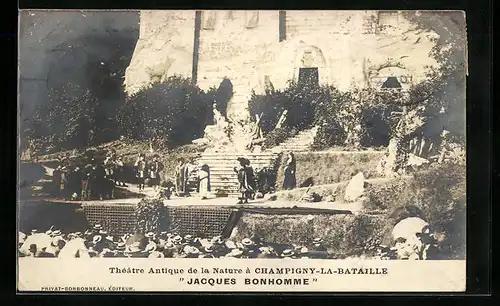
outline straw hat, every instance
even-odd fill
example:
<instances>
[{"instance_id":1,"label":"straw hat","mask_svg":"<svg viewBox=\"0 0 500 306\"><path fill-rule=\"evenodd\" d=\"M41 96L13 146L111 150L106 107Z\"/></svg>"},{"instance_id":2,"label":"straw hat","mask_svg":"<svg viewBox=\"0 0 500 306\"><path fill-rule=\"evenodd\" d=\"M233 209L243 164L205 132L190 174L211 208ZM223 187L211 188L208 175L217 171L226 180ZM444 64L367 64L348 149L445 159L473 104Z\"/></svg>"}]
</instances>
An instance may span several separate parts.
<instances>
[{"instance_id":1,"label":"straw hat","mask_svg":"<svg viewBox=\"0 0 500 306\"><path fill-rule=\"evenodd\" d=\"M190 246L186 246L184 249L184 252L188 255L198 255L200 252L198 248Z\"/></svg>"},{"instance_id":2,"label":"straw hat","mask_svg":"<svg viewBox=\"0 0 500 306\"><path fill-rule=\"evenodd\" d=\"M102 235L106 235L109 233L105 230L99 230L99 234Z\"/></svg>"},{"instance_id":3,"label":"straw hat","mask_svg":"<svg viewBox=\"0 0 500 306\"><path fill-rule=\"evenodd\" d=\"M164 258L164 254L158 251L155 251L151 252L151 254L149 254L148 258Z\"/></svg>"},{"instance_id":4,"label":"straw hat","mask_svg":"<svg viewBox=\"0 0 500 306\"><path fill-rule=\"evenodd\" d=\"M319 244L323 242L321 238L317 237L319 238L316 238L312 241L314 241L314 244Z\"/></svg>"},{"instance_id":5,"label":"straw hat","mask_svg":"<svg viewBox=\"0 0 500 306\"><path fill-rule=\"evenodd\" d=\"M151 252L156 251L157 247L158 246L154 243L148 243L150 244L146 245L144 252Z\"/></svg>"},{"instance_id":6,"label":"straw hat","mask_svg":"<svg viewBox=\"0 0 500 306\"><path fill-rule=\"evenodd\" d=\"M99 235L95 235L92 240L93 243L95 244L101 242L102 238L103 237Z\"/></svg>"},{"instance_id":7,"label":"straw hat","mask_svg":"<svg viewBox=\"0 0 500 306\"><path fill-rule=\"evenodd\" d=\"M186 242L190 242L193 241L193 236L191 235L186 235L184 238L184 239Z\"/></svg>"},{"instance_id":8,"label":"straw hat","mask_svg":"<svg viewBox=\"0 0 500 306\"><path fill-rule=\"evenodd\" d=\"M38 231L37 229L32 229L31 232L31 234L35 234L39 232Z\"/></svg>"},{"instance_id":9,"label":"straw hat","mask_svg":"<svg viewBox=\"0 0 500 306\"><path fill-rule=\"evenodd\" d=\"M45 234L50 235L54 234L53 233L53 231L49 229L49 230L46 231Z\"/></svg>"},{"instance_id":10,"label":"straw hat","mask_svg":"<svg viewBox=\"0 0 500 306\"><path fill-rule=\"evenodd\" d=\"M283 251L281 255L283 257L290 257L294 255L294 254L293 250L289 249L287 249Z\"/></svg>"},{"instance_id":11,"label":"straw hat","mask_svg":"<svg viewBox=\"0 0 500 306\"><path fill-rule=\"evenodd\" d=\"M305 247L301 247L303 248L300 248L299 253L301 254L305 254L309 253L309 249Z\"/></svg>"},{"instance_id":12,"label":"straw hat","mask_svg":"<svg viewBox=\"0 0 500 306\"><path fill-rule=\"evenodd\" d=\"M239 249L234 249L225 256L227 257L240 257L243 253L243 251Z\"/></svg>"},{"instance_id":13,"label":"straw hat","mask_svg":"<svg viewBox=\"0 0 500 306\"><path fill-rule=\"evenodd\" d=\"M244 245L242 246L246 246L246 247L254 245L254 243L251 239L247 238L244 238L241 243Z\"/></svg>"},{"instance_id":14,"label":"straw hat","mask_svg":"<svg viewBox=\"0 0 500 306\"><path fill-rule=\"evenodd\" d=\"M145 234L145 237L148 238L153 238L154 237L154 233L153 232L149 232Z\"/></svg>"},{"instance_id":15,"label":"straw hat","mask_svg":"<svg viewBox=\"0 0 500 306\"><path fill-rule=\"evenodd\" d=\"M167 242L164 246L165 249L175 249L175 245L171 242Z\"/></svg>"},{"instance_id":16,"label":"straw hat","mask_svg":"<svg viewBox=\"0 0 500 306\"><path fill-rule=\"evenodd\" d=\"M116 247L117 250L125 250L126 246L124 242L119 242Z\"/></svg>"},{"instance_id":17,"label":"straw hat","mask_svg":"<svg viewBox=\"0 0 500 306\"><path fill-rule=\"evenodd\" d=\"M102 229L102 225L98 224L95 224L93 227L94 230L101 230Z\"/></svg>"},{"instance_id":18,"label":"straw hat","mask_svg":"<svg viewBox=\"0 0 500 306\"><path fill-rule=\"evenodd\" d=\"M176 244L177 244L181 242L182 242L182 237L178 235L174 237L173 236L172 241Z\"/></svg>"}]
</instances>

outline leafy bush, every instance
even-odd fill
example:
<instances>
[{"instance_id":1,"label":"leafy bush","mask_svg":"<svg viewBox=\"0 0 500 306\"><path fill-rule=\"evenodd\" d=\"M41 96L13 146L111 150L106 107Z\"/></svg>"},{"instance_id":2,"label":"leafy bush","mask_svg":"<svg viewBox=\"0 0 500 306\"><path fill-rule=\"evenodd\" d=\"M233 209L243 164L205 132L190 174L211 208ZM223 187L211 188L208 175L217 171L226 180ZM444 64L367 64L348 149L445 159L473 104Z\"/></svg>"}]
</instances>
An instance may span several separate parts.
<instances>
[{"instance_id":1,"label":"leafy bush","mask_svg":"<svg viewBox=\"0 0 500 306\"><path fill-rule=\"evenodd\" d=\"M273 130L267 134L264 142L263 145L264 148L270 148L278 145L283 142L287 139L294 136L299 132L296 128L286 126Z\"/></svg>"},{"instance_id":2,"label":"leafy bush","mask_svg":"<svg viewBox=\"0 0 500 306\"><path fill-rule=\"evenodd\" d=\"M381 242L387 231L386 225L387 221L384 217L376 216L343 214L335 215L316 215L312 216L298 215L267 215L253 214L249 213L243 215L236 227L237 229L232 239L239 240L254 234L260 236L266 241L282 244L293 244L302 246L311 247L314 238L319 237L323 239L323 244L327 248L328 252L340 258L348 256L371 255L375 255L375 247Z\"/></svg>"},{"instance_id":3,"label":"leafy bush","mask_svg":"<svg viewBox=\"0 0 500 306\"><path fill-rule=\"evenodd\" d=\"M166 225L166 210L164 206L163 201L159 200L147 199L142 199L137 205L135 213L137 218L136 232L145 233L150 232L159 233Z\"/></svg>"},{"instance_id":4,"label":"leafy bush","mask_svg":"<svg viewBox=\"0 0 500 306\"><path fill-rule=\"evenodd\" d=\"M90 90L83 89L76 85L72 84L68 84L59 89L54 89L49 92L49 103L38 107L31 118L23 126L24 137L36 140L41 148L54 148L59 150L92 146L95 142L95 136L98 131L95 120L99 102L93 95Z\"/></svg>"},{"instance_id":5,"label":"leafy bush","mask_svg":"<svg viewBox=\"0 0 500 306\"><path fill-rule=\"evenodd\" d=\"M163 83L157 83L131 96L125 103L116 116L116 120L121 134L137 140L152 140L172 146L184 144L203 136L205 126L213 120L212 106L214 97L205 93L191 83L189 79L174 76L169 78Z\"/></svg>"},{"instance_id":6,"label":"leafy bush","mask_svg":"<svg viewBox=\"0 0 500 306\"><path fill-rule=\"evenodd\" d=\"M324 105L329 105L332 99L331 94L332 88L327 86L320 86L308 83L300 84L290 81L287 87L283 90L274 90L269 92L264 95L258 95L253 92L249 102L249 111L252 118L262 114L261 125L263 132L273 139L268 141L269 146L279 144L275 140L285 140L295 134L287 134L283 131L291 131L292 129L298 132L311 127L315 121L316 117L316 108L320 109ZM287 112L286 118L282 125L282 131L273 132L281 115L286 110ZM281 136L286 136L286 138L282 139Z\"/></svg>"}]
</instances>

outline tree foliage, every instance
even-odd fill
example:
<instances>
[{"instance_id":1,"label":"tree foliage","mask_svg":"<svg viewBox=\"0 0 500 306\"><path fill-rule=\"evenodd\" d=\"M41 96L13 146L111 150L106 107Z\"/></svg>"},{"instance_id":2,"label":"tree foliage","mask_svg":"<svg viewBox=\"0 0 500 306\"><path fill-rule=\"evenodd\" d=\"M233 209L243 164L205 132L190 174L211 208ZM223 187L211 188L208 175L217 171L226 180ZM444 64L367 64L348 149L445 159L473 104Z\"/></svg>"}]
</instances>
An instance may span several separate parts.
<instances>
[{"instance_id":1,"label":"tree foliage","mask_svg":"<svg viewBox=\"0 0 500 306\"><path fill-rule=\"evenodd\" d=\"M49 92L49 103L38 107L32 117L24 126L24 133L27 138L37 140L47 149L66 149L86 147L94 144L96 129L95 119L98 106L98 101L92 93L88 89L83 89L76 85L68 84L59 89L54 89Z\"/></svg>"},{"instance_id":2,"label":"tree foliage","mask_svg":"<svg viewBox=\"0 0 500 306\"><path fill-rule=\"evenodd\" d=\"M212 104L214 100L213 95L205 93L191 83L190 79L174 76L169 78L165 82L154 84L149 88L140 91L127 99L116 115L116 121L120 135L124 135L136 140L151 140L170 145L178 145L187 143L194 139L202 137L205 126L213 121Z\"/></svg>"}]
</instances>

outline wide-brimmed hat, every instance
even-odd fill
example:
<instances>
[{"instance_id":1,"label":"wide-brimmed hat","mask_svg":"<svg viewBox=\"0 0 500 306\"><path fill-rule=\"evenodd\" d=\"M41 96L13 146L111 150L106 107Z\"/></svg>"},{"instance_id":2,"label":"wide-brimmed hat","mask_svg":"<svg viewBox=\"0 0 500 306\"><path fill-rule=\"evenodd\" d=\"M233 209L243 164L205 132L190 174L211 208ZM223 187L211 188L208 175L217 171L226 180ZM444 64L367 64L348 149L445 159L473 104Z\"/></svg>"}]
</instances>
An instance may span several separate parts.
<instances>
[{"instance_id":1,"label":"wide-brimmed hat","mask_svg":"<svg viewBox=\"0 0 500 306\"><path fill-rule=\"evenodd\" d=\"M200 252L198 248L191 246L186 246L184 249L184 253L188 255L198 255Z\"/></svg>"},{"instance_id":2,"label":"wide-brimmed hat","mask_svg":"<svg viewBox=\"0 0 500 306\"><path fill-rule=\"evenodd\" d=\"M144 252L151 252L156 251L157 247L158 246L154 243L150 243L148 244L147 244L144 250Z\"/></svg>"},{"instance_id":3,"label":"wide-brimmed hat","mask_svg":"<svg viewBox=\"0 0 500 306\"><path fill-rule=\"evenodd\" d=\"M314 238L313 243L315 244L319 244L323 242L322 238L321 238L317 237L319 238Z\"/></svg>"},{"instance_id":4,"label":"wide-brimmed hat","mask_svg":"<svg viewBox=\"0 0 500 306\"><path fill-rule=\"evenodd\" d=\"M149 232L145 234L145 237L148 238L153 238L154 237L154 233L153 232Z\"/></svg>"},{"instance_id":5,"label":"wide-brimmed hat","mask_svg":"<svg viewBox=\"0 0 500 306\"><path fill-rule=\"evenodd\" d=\"M109 233L105 230L99 230L99 234L102 235L106 235Z\"/></svg>"},{"instance_id":6,"label":"wide-brimmed hat","mask_svg":"<svg viewBox=\"0 0 500 306\"><path fill-rule=\"evenodd\" d=\"M254 242L249 238L244 238L241 242L243 246L247 246L246 247L254 245Z\"/></svg>"},{"instance_id":7,"label":"wide-brimmed hat","mask_svg":"<svg viewBox=\"0 0 500 306\"><path fill-rule=\"evenodd\" d=\"M98 243L102 241L102 236L100 235L96 235L92 238L92 242L95 244Z\"/></svg>"},{"instance_id":8,"label":"wide-brimmed hat","mask_svg":"<svg viewBox=\"0 0 500 306\"><path fill-rule=\"evenodd\" d=\"M223 242L222 236L216 236L212 238L211 241L214 244L222 244Z\"/></svg>"},{"instance_id":9,"label":"wide-brimmed hat","mask_svg":"<svg viewBox=\"0 0 500 306\"><path fill-rule=\"evenodd\" d=\"M182 237L178 235L174 237L173 236L172 240L174 243L178 243L182 242Z\"/></svg>"},{"instance_id":10,"label":"wide-brimmed hat","mask_svg":"<svg viewBox=\"0 0 500 306\"><path fill-rule=\"evenodd\" d=\"M242 255L243 253L243 251L239 249L234 249L232 250L227 255L226 253L226 257L238 257Z\"/></svg>"},{"instance_id":11,"label":"wide-brimmed hat","mask_svg":"<svg viewBox=\"0 0 500 306\"><path fill-rule=\"evenodd\" d=\"M185 235L184 237L184 241L189 242L193 241L193 236L191 235Z\"/></svg>"},{"instance_id":12,"label":"wide-brimmed hat","mask_svg":"<svg viewBox=\"0 0 500 306\"><path fill-rule=\"evenodd\" d=\"M142 250L140 246L140 242L135 242L128 246L124 252L124 253L131 254L138 253L142 252Z\"/></svg>"},{"instance_id":13,"label":"wide-brimmed hat","mask_svg":"<svg viewBox=\"0 0 500 306\"><path fill-rule=\"evenodd\" d=\"M158 251L153 251L149 254L148 258L163 258L165 257L163 253Z\"/></svg>"},{"instance_id":14,"label":"wide-brimmed hat","mask_svg":"<svg viewBox=\"0 0 500 306\"><path fill-rule=\"evenodd\" d=\"M106 257L114 257L114 255L115 255L113 251L108 248L104 248L101 253L101 256Z\"/></svg>"},{"instance_id":15,"label":"wide-brimmed hat","mask_svg":"<svg viewBox=\"0 0 500 306\"><path fill-rule=\"evenodd\" d=\"M281 255L283 257L290 257L294 255L294 254L293 250L289 249L287 249L283 251Z\"/></svg>"},{"instance_id":16,"label":"wide-brimmed hat","mask_svg":"<svg viewBox=\"0 0 500 306\"><path fill-rule=\"evenodd\" d=\"M166 244L165 242L164 249L175 249L175 245L171 242L167 242Z\"/></svg>"},{"instance_id":17,"label":"wide-brimmed hat","mask_svg":"<svg viewBox=\"0 0 500 306\"><path fill-rule=\"evenodd\" d=\"M309 253L309 249L307 247L303 247L299 249L299 253L301 254L305 254Z\"/></svg>"},{"instance_id":18,"label":"wide-brimmed hat","mask_svg":"<svg viewBox=\"0 0 500 306\"><path fill-rule=\"evenodd\" d=\"M101 230L102 229L102 225L98 224L95 224L93 227L94 230Z\"/></svg>"},{"instance_id":19,"label":"wide-brimmed hat","mask_svg":"<svg viewBox=\"0 0 500 306\"><path fill-rule=\"evenodd\" d=\"M124 242L119 242L116 247L117 250L125 250L126 246Z\"/></svg>"},{"instance_id":20,"label":"wide-brimmed hat","mask_svg":"<svg viewBox=\"0 0 500 306\"><path fill-rule=\"evenodd\" d=\"M53 231L49 229L49 230L46 231L45 234L50 235L54 234L53 233Z\"/></svg>"},{"instance_id":21,"label":"wide-brimmed hat","mask_svg":"<svg viewBox=\"0 0 500 306\"><path fill-rule=\"evenodd\" d=\"M53 236L58 236L62 234L63 233L59 230L56 230L52 231L52 233Z\"/></svg>"},{"instance_id":22,"label":"wide-brimmed hat","mask_svg":"<svg viewBox=\"0 0 500 306\"><path fill-rule=\"evenodd\" d=\"M31 232L31 234L35 234L39 232L38 231L37 229L32 229Z\"/></svg>"}]
</instances>

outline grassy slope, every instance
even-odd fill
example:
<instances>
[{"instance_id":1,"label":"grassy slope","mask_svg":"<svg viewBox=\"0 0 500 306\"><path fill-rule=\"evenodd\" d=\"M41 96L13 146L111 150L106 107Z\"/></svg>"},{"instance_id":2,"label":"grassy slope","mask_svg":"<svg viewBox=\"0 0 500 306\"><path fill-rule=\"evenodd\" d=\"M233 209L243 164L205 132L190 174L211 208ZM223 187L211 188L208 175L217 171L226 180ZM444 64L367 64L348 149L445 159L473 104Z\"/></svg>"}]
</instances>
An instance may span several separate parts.
<instances>
[{"instance_id":1,"label":"grassy slope","mask_svg":"<svg viewBox=\"0 0 500 306\"><path fill-rule=\"evenodd\" d=\"M341 153L332 151L333 152L307 153L296 154L296 161L297 167L296 172L297 186L306 186L305 181L311 178L315 185L331 184L350 180L350 178L362 170L366 178L374 178L378 177L376 170L378 164L384 153L377 151L345 152ZM284 159L287 157L282 157L281 166L278 172L278 182L283 183L283 177Z\"/></svg>"}]
</instances>

